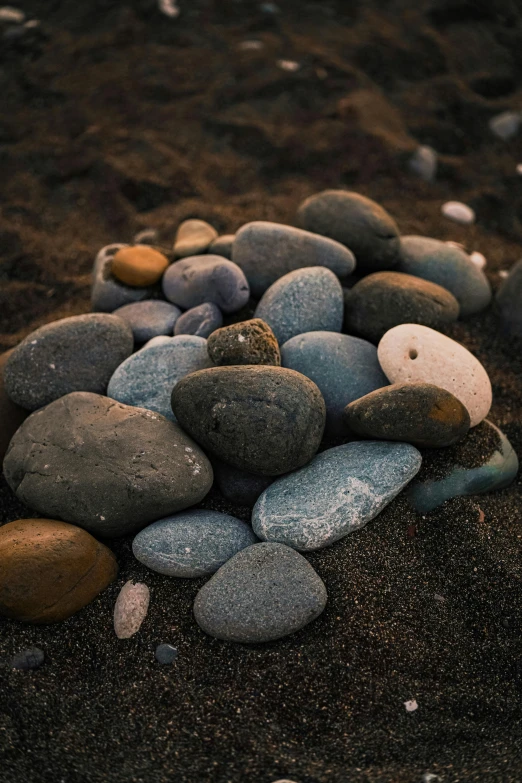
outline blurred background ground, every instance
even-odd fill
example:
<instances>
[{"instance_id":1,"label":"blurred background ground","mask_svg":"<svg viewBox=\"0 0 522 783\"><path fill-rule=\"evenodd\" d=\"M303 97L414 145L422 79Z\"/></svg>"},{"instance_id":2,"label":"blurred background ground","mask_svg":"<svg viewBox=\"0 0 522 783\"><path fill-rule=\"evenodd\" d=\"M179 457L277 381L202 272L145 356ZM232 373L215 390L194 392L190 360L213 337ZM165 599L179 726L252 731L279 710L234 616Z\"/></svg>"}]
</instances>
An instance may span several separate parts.
<instances>
[{"instance_id":1,"label":"blurred background ground","mask_svg":"<svg viewBox=\"0 0 522 783\"><path fill-rule=\"evenodd\" d=\"M522 110L522 9L516 0L364 0L279 3L275 11L257 2L181 0L178 19L160 13L155 0L113 1L23 0L26 18L40 21L20 38L0 34L0 350L8 349L41 323L89 310L89 275L96 250L109 242L128 241L142 228L155 227L168 245L181 219L199 216L227 234L253 218L292 223L300 200L326 187L349 187L378 200L396 219L402 231L458 241L486 255L491 284L519 258L522 235L522 178L515 170L522 157L522 135L506 142L492 135L488 121L502 110ZM113 546L121 566L118 582L78 616L47 629L0 623L0 662L24 646L37 644L47 652L47 663L36 673L13 672L0 666L0 780L76 783L164 782L269 783L285 776L300 783L519 781L522 777L521 505L519 480L508 490L478 499L452 501L428 518L416 518L401 499L365 529L310 559L329 587L329 609L314 625L294 637L265 647L232 646L205 637L191 618L191 603L202 581L166 580L134 562L126 539ZM491 416L522 455L521 348L502 334L493 312L457 324L448 332L477 354L492 378L495 400ZM144 578L153 591L150 615L137 637L121 642L113 636L111 611L119 587L129 578ZM440 156L436 183L424 183L408 171L407 161L419 144L431 145ZM477 211L477 224L464 228L441 218L440 205L449 198L463 200ZM1 485L1 521L32 515ZM181 655L170 669L154 663L154 646L163 640L177 645ZM419 709L407 714L403 701L416 698ZM280 61L297 62L297 70L285 70Z\"/></svg>"}]
</instances>

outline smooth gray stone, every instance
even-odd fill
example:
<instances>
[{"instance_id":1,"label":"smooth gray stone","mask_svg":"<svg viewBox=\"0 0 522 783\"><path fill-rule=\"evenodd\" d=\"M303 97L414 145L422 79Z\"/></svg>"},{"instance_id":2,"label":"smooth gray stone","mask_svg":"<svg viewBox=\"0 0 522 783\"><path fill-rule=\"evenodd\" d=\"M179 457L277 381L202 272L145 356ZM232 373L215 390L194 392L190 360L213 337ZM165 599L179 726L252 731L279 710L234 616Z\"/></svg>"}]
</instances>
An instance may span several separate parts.
<instances>
[{"instance_id":1,"label":"smooth gray stone","mask_svg":"<svg viewBox=\"0 0 522 783\"><path fill-rule=\"evenodd\" d=\"M21 501L47 518L68 521L101 536L113 537L135 532L151 522L196 504L206 495L213 482L213 472L210 462L198 446L176 424L153 412L120 404L109 398L90 393L76 392L63 397L31 415L18 430L12 440L4 462L4 474L9 485Z\"/></svg>"},{"instance_id":2,"label":"smooth gray stone","mask_svg":"<svg viewBox=\"0 0 522 783\"><path fill-rule=\"evenodd\" d=\"M408 489L409 500L417 512L423 514L430 512L452 498L462 496L472 496L507 487L516 477L519 467L518 457L506 436L488 420L484 420L480 425L469 433L465 441L434 456L438 463L438 468L433 465L431 459L427 459L422 471ZM470 445L475 455L486 454L482 465L467 467L463 458ZM492 429L498 439L494 449L488 448L482 442L485 437L489 442ZM440 463L445 464L442 472ZM440 472L447 474L441 477Z\"/></svg>"},{"instance_id":3,"label":"smooth gray stone","mask_svg":"<svg viewBox=\"0 0 522 783\"><path fill-rule=\"evenodd\" d=\"M179 227L177 232L173 249L176 257L187 257L196 255L205 252L209 246L218 236L217 232L208 222L198 219L189 219L182 222Z\"/></svg>"},{"instance_id":4,"label":"smooth gray stone","mask_svg":"<svg viewBox=\"0 0 522 783\"><path fill-rule=\"evenodd\" d=\"M264 320L272 329L280 345L296 335L317 330L322 331L340 332L343 324L343 292L339 280L333 272L326 268L317 266L299 269L289 273L280 278L267 289L255 311L255 317Z\"/></svg>"},{"instance_id":5,"label":"smooth gray stone","mask_svg":"<svg viewBox=\"0 0 522 783\"><path fill-rule=\"evenodd\" d=\"M215 304L210 302L206 302L186 311L177 321L174 331L175 335L187 334L206 338L223 325L223 317L219 307Z\"/></svg>"},{"instance_id":6,"label":"smooth gray stone","mask_svg":"<svg viewBox=\"0 0 522 783\"><path fill-rule=\"evenodd\" d=\"M232 261L232 251L233 243L236 235L230 234L228 235L222 235L217 237L210 245L208 249L209 253L215 254L226 258Z\"/></svg>"},{"instance_id":7,"label":"smooth gray stone","mask_svg":"<svg viewBox=\"0 0 522 783\"><path fill-rule=\"evenodd\" d=\"M389 213L373 200L354 192L341 190L326 190L308 198L300 205L297 215L297 221L303 228L331 238L347 246L355 255L358 270L378 271L395 267L399 259L399 231L397 225Z\"/></svg>"},{"instance_id":8,"label":"smooth gray stone","mask_svg":"<svg viewBox=\"0 0 522 783\"><path fill-rule=\"evenodd\" d=\"M350 250L334 240L295 227L262 221L256 221L245 225L237 232L232 250L232 260L244 270L254 297L259 298L277 279L299 268L320 266L328 268L340 278L349 275L355 267L355 258Z\"/></svg>"},{"instance_id":9,"label":"smooth gray stone","mask_svg":"<svg viewBox=\"0 0 522 783\"><path fill-rule=\"evenodd\" d=\"M308 465L293 473L278 479L260 496L252 512L253 530L260 539L279 542L303 551L315 550L329 545L364 526L378 515L417 473L421 465L421 453L410 444L373 441L361 441L346 444L328 450L316 456Z\"/></svg>"},{"instance_id":10,"label":"smooth gray stone","mask_svg":"<svg viewBox=\"0 0 522 783\"><path fill-rule=\"evenodd\" d=\"M134 539L132 546L134 556L142 563L153 571L170 576L188 578L195 578L213 573L240 550L257 542L257 539L249 525L233 516L215 511L198 509L179 513L153 523L140 532Z\"/></svg>"},{"instance_id":11,"label":"smooth gray stone","mask_svg":"<svg viewBox=\"0 0 522 783\"><path fill-rule=\"evenodd\" d=\"M508 277L503 280L496 294L496 306L501 318L504 327L508 333L518 338L522 338L522 259L514 264L509 273Z\"/></svg>"},{"instance_id":12,"label":"smooth gray stone","mask_svg":"<svg viewBox=\"0 0 522 783\"><path fill-rule=\"evenodd\" d=\"M445 288L453 294L460 304L460 317L465 317L481 311L489 305L492 295L490 284L483 271L477 267L463 250L440 240L420 236L408 235L400 239L400 258L397 270L435 283Z\"/></svg>"},{"instance_id":13,"label":"smooth gray stone","mask_svg":"<svg viewBox=\"0 0 522 783\"><path fill-rule=\"evenodd\" d=\"M253 506L262 492L272 483L273 477L265 476L248 472L214 459L213 464L215 479L222 495L228 500L238 505Z\"/></svg>"},{"instance_id":14,"label":"smooth gray stone","mask_svg":"<svg viewBox=\"0 0 522 783\"><path fill-rule=\"evenodd\" d=\"M167 643L162 643L156 646L155 655L156 659L160 664L167 665L172 663L178 658L179 654L178 650L173 646Z\"/></svg>"},{"instance_id":15,"label":"smooth gray stone","mask_svg":"<svg viewBox=\"0 0 522 783\"><path fill-rule=\"evenodd\" d=\"M370 343L357 337L332 332L318 331L299 335L284 343L281 349L282 366L292 369L308 377L317 385L325 400L327 415L327 427L330 433L344 433L346 429L343 412L346 405L370 392L388 385L388 380L382 371L378 360L376 347Z\"/></svg>"},{"instance_id":16,"label":"smooth gray stone","mask_svg":"<svg viewBox=\"0 0 522 783\"><path fill-rule=\"evenodd\" d=\"M10 667L14 669L25 670L30 670L39 668L43 664L45 657L44 651L37 647L32 647L16 653L11 660Z\"/></svg>"},{"instance_id":17,"label":"smooth gray stone","mask_svg":"<svg viewBox=\"0 0 522 783\"><path fill-rule=\"evenodd\" d=\"M141 350L129 357L116 369L109 382L106 396L125 404L148 409L160 413L168 419L175 420L171 405L171 395L174 387L180 379L192 372L211 367L212 363L208 355L207 342L204 338L190 335L179 335L158 344L144 346Z\"/></svg>"},{"instance_id":18,"label":"smooth gray stone","mask_svg":"<svg viewBox=\"0 0 522 783\"><path fill-rule=\"evenodd\" d=\"M250 295L249 285L243 272L235 263L216 255L208 254L185 258L170 265L163 276L163 291L166 298L175 304L185 309L193 308L205 302L214 302L225 314L237 311L247 303Z\"/></svg>"},{"instance_id":19,"label":"smooth gray stone","mask_svg":"<svg viewBox=\"0 0 522 783\"><path fill-rule=\"evenodd\" d=\"M116 243L102 248L97 255L93 269L93 279L91 293L91 310L99 312L111 312L127 304L150 299L154 292L155 288L140 288L128 286L118 281L112 276L111 271L113 256L122 248L129 246L126 244Z\"/></svg>"},{"instance_id":20,"label":"smooth gray stone","mask_svg":"<svg viewBox=\"0 0 522 783\"><path fill-rule=\"evenodd\" d=\"M123 319L128 323L132 330L135 342L139 344L144 343L156 336L165 335L172 335L174 327L182 313L180 309L174 305L160 300L148 300L127 305L115 310L113 314Z\"/></svg>"},{"instance_id":21,"label":"smooth gray stone","mask_svg":"<svg viewBox=\"0 0 522 783\"><path fill-rule=\"evenodd\" d=\"M435 180L438 166L438 157L436 152L431 146L420 145L409 160L409 168L411 172L427 182L432 182Z\"/></svg>"},{"instance_id":22,"label":"smooth gray stone","mask_svg":"<svg viewBox=\"0 0 522 783\"><path fill-rule=\"evenodd\" d=\"M256 643L272 641L296 632L317 618L325 608L327 597L325 585L311 565L296 551L280 544L260 543L246 548L229 560L201 589L195 598L194 609L195 619L203 630L210 635L223 640L245 643Z\"/></svg>"},{"instance_id":23,"label":"smooth gray stone","mask_svg":"<svg viewBox=\"0 0 522 783\"><path fill-rule=\"evenodd\" d=\"M66 318L46 324L30 334L13 350L4 368L4 381L6 392L13 402L28 410L35 410L71 392L78 391L105 393L109 381L114 371L132 352L134 343L131 329L127 323L116 316L104 313L91 313Z\"/></svg>"}]
</instances>

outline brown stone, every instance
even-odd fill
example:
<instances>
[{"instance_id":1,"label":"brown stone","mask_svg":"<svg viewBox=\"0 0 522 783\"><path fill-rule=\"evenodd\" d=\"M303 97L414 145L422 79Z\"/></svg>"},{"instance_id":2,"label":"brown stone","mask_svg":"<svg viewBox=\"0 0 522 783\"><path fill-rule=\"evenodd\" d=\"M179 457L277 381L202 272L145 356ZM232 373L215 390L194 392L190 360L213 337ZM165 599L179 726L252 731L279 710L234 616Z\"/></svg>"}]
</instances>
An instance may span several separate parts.
<instances>
[{"instance_id":1,"label":"brown stone","mask_svg":"<svg viewBox=\"0 0 522 783\"><path fill-rule=\"evenodd\" d=\"M12 350L0 355L0 465L2 462L10 441L15 432L29 414L29 412L20 407L11 401L5 390L3 379L3 372L4 366L12 352Z\"/></svg>"},{"instance_id":2,"label":"brown stone","mask_svg":"<svg viewBox=\"0 0 522 783\"><path fill-rule=\"evenodd\" d=\"M112 275L126 285L137 287L147 287L158 282L169 265L168 259L161 253L150 246L142 245L121 248L114 256L111 268Z\"/></svg>"},{"instance_id":3,"label":"brown stone","mask_svg":"<svg viewBox=\"0 0 522 783\"><path fill-rule=\"evenodd\" d=\"M60 521L48 519L23 519L11 522L0 528L0 615L20 621L35 623L52 623L66 619L88 604L115 579L119 567L112 552L83 529Z\"/></svg>"},{"instance_id":4,"label":"brown stone","mask_svg":"<svg viewBox=\"0 0 522 783\"><path fill-rule=\"evenodd\" d=\"M209 356L217 366L232 365L264 365L281 366L281 359L279 345L274 333L268 324L260 318L255 318L250 320L237 323L218 329L209 336L207 346Z\"/></svg>"}]
</instances>

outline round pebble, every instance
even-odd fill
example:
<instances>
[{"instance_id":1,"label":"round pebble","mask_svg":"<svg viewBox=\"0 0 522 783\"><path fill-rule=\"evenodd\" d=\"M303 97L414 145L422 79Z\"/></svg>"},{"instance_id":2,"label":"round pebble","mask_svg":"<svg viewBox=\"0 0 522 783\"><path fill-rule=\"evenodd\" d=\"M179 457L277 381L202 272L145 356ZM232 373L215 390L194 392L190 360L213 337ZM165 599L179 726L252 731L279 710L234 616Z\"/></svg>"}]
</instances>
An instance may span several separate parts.
<instances>
[{"instance_id":1,"label":"round pebble","mask_svg":"<svg viewBox=\"0 0 522 783\"><path fill-rule=\"evenodd\" d=\"M172 645L167 643L162 643L157 646L155 652L155 658L160 664L167 665L171 664L178 658L179 654L178 650Z\"/></svg>"},{"instance_id":2,"label":"round pebble","mask_svg":"<svg viewBox=\"0 0 522 783\"><path fill-rule=\"evenodd\" d=\"M25 670L30 670L39 668L43 663L45 659L44 651L37 647L32 647L16 653L11 660L10 667L14 669Z\"/></svg>"},{"instance_id":3,"label":"round pebble","mask_svg":"<svg viewBox=\"0 0 522 783\"><path fill-rule=\"evenodd\" d=\"M148 299L152 296L153 289L149 287L145 288L135 288L125 285L114 278L111 272L114 255L121 249L129 246L122 244L111 244L101 249L95 259L93 271L93 280L91 292L91 310L101 312L112 312L116 309L127 304Z\"/></svg>"},{"instance_id":4,"label":"round pebble","mask_svg":"<svg viewBox=\"0 0 522 783\"><path fill-rule=\"evenodd\" d=\"M6 392L13 402L28 410L35 410L71 392L78 391L105 393L110 379L116 368L132 353L134 341L131 328L125 321L113 315L102 313L95 313L66 318L46 324L30 334L13 350L4 367L4 381Z\"/></svg>"},{"instance_id":5,"label":"round pebble","mask_svg":"<svg viewBox=\"0 0 522 783\"><path fill-rule=\"evenodd\" d=\"M115 310L113 314L121 318L131 327L135 342L139 344L144 343L158 335L171 335L175 325L182 313L180 309L170 303L158 300L150 300L129 304Z\"/></svg>"},{"instance_id":6,"label":"round pebble","mask_svg":"<svg viewBox=\"0 0 522 783\"><path fill-rule=\"evenodd\" d=\"M393 218L377 203L366 197L354 192L339 190L327 190L310 197L300 205L297 215L298 223L307 230L332 238L345 245L355 254L358 269L374 271L395 267L399 259L399 230Z\"/></svg>"},{"instance_id":7,"label":"round pebble","mask_svg":"<svg viewBox=\"0 0 522 783\"><path fill-rule=\"evenodd\" d=\"M189 309L206 302L213 302L225 313L235 312L245 305L248 301L250 293L248 283L243 272L235 263L216 255L209 254L195 256L175 262L168 269L163 278L163 289L166 299L183 308Z\"/></svg>"},{"instance_id":8,"label":"round pebble","mask_svg":"<svg viewBox=\"0 0 522 783\"><path fill-rule=\"evenodd\" d=\"M456 201L450 201L443 204L441 208L442 214L455 222L467 225L471 224L475 222L475 213L473 209L464 203Z\"/></svg>"},{"instance_id":9,"label":"round pebble","mask_svg":"<svg viewBox=\"0 0 522 783\"><path fill-rule=\"evenodd\" d=\"M132 546L134 557L153 571L169 576L185 578L194 578L212 574L240 550L257 542L257 539L249 525L233 516L215 511L198 509L183 512L155 522L144 529L135 537Z\"/></svg>"},{"instance_id":10,"label":"round pebble","mask_svg":"<svg viewBox=\"0 0 522 783\"><path fill-rule=\"evenodd\" d=\"M521 112L505 111L491 118L489 122L489 126L492 132L499 138L505 140L509 140L518 134L522 120Z\"/></svg>"},{"instance_id":11,"label":"round pebble","mask_svg":"<svg viewBox=\"0 0 522 783\"><path fill-rule=\"evenodd\" d=\"M462 402L470 414L471 427L475 426L487 416L492 402L492 390L489 378L483 366L465 347L446 336L425 326L413 324L403 324L388 331L381 340L378 347L378 356L381 366L391 383L401 383L422 382L436 385L450 392Z\"/></svg>"},{"instance_id":12,"label":"round pebble","mask_svg":"<svg viewBox=\"0 0 522 783\"><path fill-rule=\"evenodd\" d=\"M116 636L120 639L126 639L130 638L137 633L146 617L148 611L150 600L150 592L148 586L143 583L134 583L131 579L124 584L119 593L115 604L113 620Z\"/></svg>"},{"instance_id":13,"label":"round pebble","mask_svg":"<svg viewBox=\"0 0 522 783\"><path fill-rule=\"evenodd\" d=\"M270 326L258 317L250 320L241 322L219 329L212 334L208 341L208 353L213 362L218 366L227 365L269 365L280 366L281 360L278 342Z\"/></svg>"},{"instance_id":14,"label":"round pebble","mask_svg":"<svg viewBox=\"0 0 522 783\"><path fill-rule=\"evenodd\" d=\"M437 153L432 147L423 145L418 147L412 156L409 161L409 167L411 171L419 177L427 182L433 182L436 176L438 161Z\"/></svg>"},{"instance_id":15,"label":"round pebble","mask_svg":"<svg viewBox=\"0 0 522 783\"><path fill-rule=\"evenodd\" d=\"M195 219L190 219L185 221L179 226L174 243L174 253L179 258L198 255L206 251L209 246L218 236L217 231L209 224L203 220Z\"/></svg>"},{"instance_id":16,"label":"round pebble","mask_svg":"<svg viewBox=\"0 0 522 783\"><path fill-rule=\"evenodd\" d=\"M169 419L175 420L170 403L172 390L179 380L189 373L212 366L207 349L207 342L204 338L188 335L180 335L153 345L149 344L125 360L115 371L108 384L107 395L113 399L123 403L157 412Z\"/></svg>"},{"instance_id":17,"label":"round pebble","mask_svg":"<svg viewBox=\"0 0 522 783\"><path fill-rule=\"evenodd\" d=\"M317 618L325 608L327 600L326 588L318 575L305 558L293 549L275 543L261 543L246 548L232 558L201 588L194 601L194 616L202 630L214 637L228 641L247 643L256 643L272 641L296 632Z\"/></svg>"},{"instance_id":18,"label":"round pebble","mask_svg":"<svg viewBox=\"0 0 522 783\"><path fill-rule=\"evenodd\" d=\"M174 333L176 335L186 334L206 338L210 336L213 332L221 327L223 323L223 316L218 306L211 302L206 302L186 311L176 322Z\"/></svg>"},{"instance_id":19,"label":"round pebble","mask_svg":"<svg viewBox=\"0 0 522 783\"><path fill-rule=\"evenodd\" d=\"M222 235L213 240L208 248L208 252L232 260L232 251L235 235L232 234L228 235Z\"/></svg>"},{"instance_id":20,"label":"round pebble","mask_svg":"<svg viewBox=\"0 0 522 783\"><path fill-rule=\"evenodd\" d=\"M315 266L296 270L285 275L272 284L264 294L255 311L255 317L263 320L270 326L280 344L299 334L315 331L340 332L343 324L343 292L339 280L333 272L321 266Z\"/></svg>"},{"instance_id":21,"label":"round pebble","mask_svg":"<svg viewBox=\"0 0 522 783\"><path fill-rule=\"evenodd\" d=\"M159 281L169 264L168 259L161 253L147 245L136 245L123 248L117 251L112 260L111 271L114 277L121 282L129 286L142 288L153 285Z\"/></svg>"}]
</instances>

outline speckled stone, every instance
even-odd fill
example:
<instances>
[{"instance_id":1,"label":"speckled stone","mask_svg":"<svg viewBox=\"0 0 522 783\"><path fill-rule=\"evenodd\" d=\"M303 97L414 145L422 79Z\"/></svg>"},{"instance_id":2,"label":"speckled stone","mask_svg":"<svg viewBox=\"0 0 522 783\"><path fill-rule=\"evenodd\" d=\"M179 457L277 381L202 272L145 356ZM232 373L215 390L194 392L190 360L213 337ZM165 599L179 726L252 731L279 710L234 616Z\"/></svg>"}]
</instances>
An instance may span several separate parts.
<instances>
[{"instance_id":1,"label":"speckled stone","mask_svg":"<svg viewBox=\"0 0 522 783\"><path fill-rule=\"evenodd\" d=\"M4 367L13 350L0 354L0 463L2 462L12 437L28 415L28 411L15 404L8 396L5 387L3 378L4 374Z\"/></svg>"},{"instance_id":2,"label":"speckled stone","mask_svg":"<svg viewBox=\"0 0 522 783\"><path fill-rule=\"evenodd\" d=\"M460 317L465 317L481 311L489 305L492 295L490 284L484 273L462 249L436 239L420 236L410 235L401 237L398 271L436 283L451 292L460 304Z\"/></svg>"},{"instance_id":3,"label":"speckled stone","mask_svg":"<svg viewBox=\"0 0 522 783\"><path fill-rule=\"evenodd\" d=\"M300 550L309 551L325 547L361 528L378 515L418 472L421 464L421 455L411 444L368 441L345 444L322 452L300 470L276 480L258 499L252 513L253 530L260 539L282 543Z\"/></svg>"},{"instance_id":4,"label":"speckled stone","mask_svg":"<svg viewBox=\"0 0 522 783\"><path fill-rule=\"evenodd\" d=\"M222 495L228 500L238 505L253 506L262 492L272 483L273 478L268 476L264 476L248 472L214 459L213 466L216 483Z\"/></svg>"},{"instance_id":5,"label":"speckled stone","mask_svg":"<svg viewBox=\"0 0 522 783\"><path fill-rule=\"evenodd\" d=\"M31 670L39 668L44 663L45 657L44 651L37 647L33 647L20 651L14 655L10 662L10 667L14 669L23 670Z\"/></svg>"},{"instance_id":6,"label":"speckled stone","mask_svg":"<svg viewBox=\"0 0 522 783\"><path fill-rule=\"evenodd\" d=\"M210 302L206 302L186 311L177 321L174 331L175 335L187 334L207 338L217 329L221 327L223 323L223 317L219 307L215 304Z\"/></svg>"},{"instance_id":7,"label":"speckled stone","mask_svg":"<svg viewBox=\"0 0 522 783\"><path fill-rule=\"evenodd\" d=\"M365 438L407 442L418 447L446 447L456 443L466 436L470 426L470 417L466 408L453 394L433 384L421 383L408 383L388 386L370 393L351 403L345 408L345 416L349 429L356 434Z\"/></svg>"},{"instance_id":8,"label":"speckled stone","mask_svg":"<svg viewBox=\"0 0 522 783\"><path fill-rule=\"evenodd\" d=\"M189 373L213 366L207 351L207 342L204 338L187 335L179 335L159 344L146 346L126 359L115 371L108 384L107 396L120 402L158 412L169 419L174 420L171 404L171 396L172 390L179 380Z\"/></svg>"},{"instance_id":9,"label":"speckled stone","mask_svg":"<svg viewBox=\"0 0 522 783\"><path fill-rule=\"evenodd\" d=\"M372 271L394 268L399 261L399 230L393 218L376 202L357 193L343 190L327 190L307 198L300 206L297 215L298 223L306 229L334 239L350 248L355 255L357 268Z\"/></svg>"},{"instance_id":10,"label":"speckled stone","mask_svg":"<svg viewBox=\"0 0 522 783\"><path fill-rule=\"evenodd\" d=\"M257 542L257 539L249 525L233 516L215 511L198 509L179 513L153 523L140 532L134 539L132 546L134 555L139 561L152 570L168 576L187 578L194 578L214 573L228 560L240 550Z\"/></svg>"},{"instance_id":11,"label":"speckled stone","mask_svg":"<svg viewBox=\"0 0 522 783\"><path fill-rule=\"evenodd\" d=\"M272 284L264 294L255 311L255 316L264 320L272 329L278 341L281 345L293 337L306 332L321 331L340 332L343 324L343 294L341 285L335 274L328 269L316 266L296 270L285 275Z\"/></svg>"},{"instance_id":12,"label":"speckled stone","mask_svg":"<svg viewBox=\"0 0 522 783\"><path fill-rule=\"evenodd\" d=\"M270 326L260 318L255 318L250 320L237 323L219 329L212 334L208 341L208 353L213 362L218 366L229 365L267 365L280 366L281 362L279 344Z\"/></svg>"},{"instance_id":13,"label":"speckled stone","mask_svg":"<svg viewBox=\"0 0 522 783\"><path fill-rule=\"evenodd\" d=\"M316 385L298 373L278 367L260 366L218 367L193 373L180 381L174 388L172 395L173 410L181 426L199 443L220 459L244 470L265 475L278 475L297 468L309 461L319 446L323 432L325 417L324 401Z\"/></svg>"},{"instance_id":14,"label":"speckled stone","mask_svg":"<svg viewBox=\"0 0 522 783\"><path fill-rule=\"evenodd\" d=\"M348 311L345 320L348 331L376 343L391 328L402 323L419 323L436 329L440 329L456 320L459 314L459 305L455 297L446 289L433 283L408 274L384 271L371 274L361 280L352 288Z\"/></svg>"},{"instance_id":15,"label":"speckled stone","mask_svg":"<svg viewBox=\"0 0 522 783\"><path fill-rule=\"evenodd\" d=\"M155 652L155 657L158 662L163 665L167 665L171 664L178 658L179 654L177 649L173 645L166 643L162 643L157 646Z\"/></svg>"},{"instance_id":16,"label":"speckled stone","mask_svg":"<svg viewBox=\"0 0 522 783\"><path fill-rule=\"evenodd\" d=\"M154 291L154 287L138 288L127 286L117 280L111 272L114 255L121 249L129 246L119 243L103 247L96 256L93 271L93 280L91 292L91 307L92 311L112 312L116 309L127 304L148 299L152 296Z\"/></svg>"},{"instance_id":17,"label":"speckled stone","mask_svg":"<svg viewBox=\"0 0 522 783\"><path fill-rule=\"evenodd\" d=\"M496 294L496 307L501 319L504 328L509 334L522 339L522 260L520 260L513 265L508 276L503 280Z\"/></svg>"},{"instance_id":18,"label":"speckled stone","mask_svg":"<svg viewBox=\"0 0 522 783\"><path fill-rule=\"evenodd\" d=\"M417 477L408 489L408 497L417 512L424 514L433 510L452 498L462 496L472 496L504 488L512 482L518 473L519 463L518 458L506 436L488 420L484 421L474 429L465 440L453 447L439 452L425 452L425 464Z\"/></svg>"},{"instance_id":19,"label":"speckled stone","mask_svg":"<svg viewBox=\"0 0 522 783\"><path fill-rule=\"evenodd\" d=\"M196 504L206 495L213 482L213 472L209 461L200 449L176 424L153 412L120 404L106 397L88 393L73 393L61 398L28 418L14 436L4 461L4 473L8 484L22 502L49 517L60 517L102 536L112 537L136 532L148 523Z\"/></svg>"},{"instance_id":20,"label":"speckled stone","mask_svg":"<svg viewBox=\"0 0 522 783\"><path fill-rule=\"evenodd\" d=\"M116 368L133 352L133 338L131 329L126 322L116 316L103 313L95 313L65 318L45 325L30 334L13 350L4 367L4 381L6 392L13 402L28 410L35 410L44 406L62 396L75 391L105 393L110 378Z\"/></svg>"},{"instance_id":21,"label":"speckled stone","mask_svg":"<svg viewBox=\"0 0 522 783\"><path fill-rule=\"evenodd\" d=\"M141 288L152 286L159 281L169 264L168 259L161 253L148 245L135 245L121 248L113 255L111 270L112 275L119 281L128 286Z\"/></svg>"},{"instance_id":22,"label":"speckled stone","mask_svg":"<svg viewBox=\"0 0 522 783\"><path fill-rule=\"evenodd\" d=\"M214 254L221 256L230 260L232 260L232 249L235 238L235 235L231 234L227 235L222 235L213 240L208 248L208 252Z\"/></svg>"},{"instance_id":23,"label":"speckled stone","mask_svg":"<svg viewBox=\"0 0 522 783\"><path fill-rule=\"evenodd\" d=\"M343 411L347 404L372 391L389 384L380 367L375 346L364 340L352 336L321 331L308 333L294 337L281 347L282 365L303 374L316 383L324 398L326 406L328 431L333 434L343 433L345 429Z\"/></svg>"},{"instance_id":24,"label":"speckled stone","mask_svg":"<svg viewBox=\"0 0 522 783\"><path fill-rule=\"evenodd\" d=\"M156 336L163 335L172 335L174 327L181 314L181 310L173 304L159 300L149 300L126 305L117 309L113 314L121 318L131 327L135 342L139 344L144 343Z\"/></svg>"},{"instance_id":25,"label":"speckled stone","mask_svg":"<svg viewBox=\"0 0 522 783\"><path fill-rule=\"evenodd\" d=\"M195 219L188 219L181 223L177 231L173 249L175 254L178 258L197 255L206 251L209 246L218 236L217 231L209 224L203 220Z\"/></svg>"},{"instance_id":26,"label":"speckled stone","mask_svg":"<svg viewBox=\"0 0 522 783\"><path fill-rule=\"evenodd\" d=\"M66 619L88 604L115 579L118 570L116 560L111 551L81 528L53 519L20 519L0 527L0 615L20 621L34 623L52 623Z\"/></svg>"},{"instance_id":27,"label":"speckled stone","mask_svg":"<svg viewBox=\"0 0 522 783\"><path fill-rule=\"evenodd\" d=\"M150 592L148 586L143 583L134 583L131 579L124 584L119 593L115 604L113 617L114 629L116 636L120 639L126 639L130 638L137 633L146 617L148 611L150 600Z\"/></svg>"},{"instance_id":28,"label":"speckled stone","mask_svg":"<svg viewBox=\"0 0 522 783\"><path fill-rule=\"evenodd\" d=\"M492 388L487 372L477 359L464 346L434 330L424 326L415 324L403 324L388 331L381 340L378 347L378 359L383 370L391 383L402 383L421 382L434 384L450 392L465 405L470 415L472 428L488 415L492 401Z\"/></svg>"},{"instance_id":29,"label":"speckled stone","mask_svg":"<svg viewBox=\"0 0 522 783\"><path fill-rule=\"evenodd\" d=\"M227 562L198 592L194 605L195 619L204 631L214 637L228 641L247 643L269 642L296 632L317 618L324 610L327 600L327 593L323 582L310 564L297 552L280 544L262 543L244 549Z\"/></svg>"},{"instance_id":30,"label":"speckled stone","mask_svg":"<svg viewBox=\"0 0 522 783\"><path fill-rule=\"evenodd\" d=\"M355 268L355 260L350 250L334 240L293 227L264 221L256 221L245 225L237 232L232 251L232 260L244 270L254 297L258 298L277 280L283 276L300 268L321 266L327 268L340 277L348 276Z\"/></svg>"},{"instance_id":31,"label":"speckled stone","mask_svg":"<svg viewBox=\"0 0 522 783\"><path fill-rule=\"evenodd\" d=\"M207 254L195 256L175 262L168 269L163 278L163 289L166 299L185 309L193 308L205 302L213 302L225 313L236 312L248 302L250 292L247 280L243 272L237 265L226 259L216 255Z\"/></svg>"}]
</instances>

